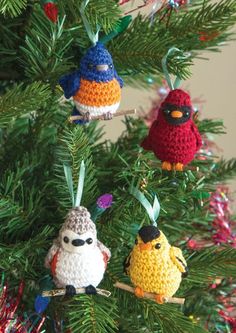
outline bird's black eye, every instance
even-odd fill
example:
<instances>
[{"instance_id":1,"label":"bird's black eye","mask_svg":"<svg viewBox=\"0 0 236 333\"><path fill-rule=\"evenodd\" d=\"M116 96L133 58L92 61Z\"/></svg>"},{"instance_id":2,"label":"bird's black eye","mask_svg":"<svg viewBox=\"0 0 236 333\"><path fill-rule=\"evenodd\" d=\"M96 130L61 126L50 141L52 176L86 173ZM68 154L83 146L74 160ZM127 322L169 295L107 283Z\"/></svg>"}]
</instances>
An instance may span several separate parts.
<instances>
[{"instance_id":1,"label":"bird's black eye","mask_svg":"<svg viewBox=\"0 0 236 333\"><path fill-rule=\"evenodd\" d=\"M138 240L136 238L135 240L135 244L137 245L138 244Z\"/></svg>"},{"instance_id":2,"label":"bird's black eye","mask_svg":"<svg viewBox=\"0 0 236 333\"><path fill-rule=\"evenodd\" d=\"M111 63L109 66L110 69L113 69L113 65Z\"/></svg>"},{"instance_id":3,"label":"bird's black eye","mask_svg":"<svg viewBox=\"0 0 236 333\"><path fill-rule=\"evenodd\" d=\"M92 244L93 242L92 238L88 238L86 241L87 244Z\"/></svg>"},{"instance_id":4,"label":"bird's black eye","mask_svg":"<svg viewBox=\"0 0 236 333\"><path fill-rule=\"evenodd\" d=\"M186 117L190 116L189 115L189 112L185 112L184 115Z\"/></svg>"},{"instance_id":5,"label":"bird's black eye","mask_svg":"<svg viewBox=\"0 0 236 333\"><path fill-rule=\"evenodd\" d=\"M89 63L88 66L89 69L93 69L94 67L95 66L91 63Z\"/></svg>"},{"instance_id":6,"label":"bird's black eye","mask_svg":"<svg viewBox=\"0 0 236 333\"><path fill-rule=\"evenodd\" d=\"M158 242L155 246L156 249L160 249L161 248L161 244L159 243Z\"/></svg>"},{"instance_id":7,"label":"bird's black eye","mask_svg":"<svg viewBox=\"0 0 236 333\"><path fill-rule=\"evenodd\" d=\"M66 235L63 239L65 243L69 243L69 239Z\"/></svg>"},{"instance_id":8,"label":"bird's black eye","mask_svg":"<svg viewBox=\"0 0 236 333\"><path fill-rule=\"evenodd\" d=\"M167 109L165 110L164 111L165 114L170 114L171 111Z\"/></svg>"}]
</instances>

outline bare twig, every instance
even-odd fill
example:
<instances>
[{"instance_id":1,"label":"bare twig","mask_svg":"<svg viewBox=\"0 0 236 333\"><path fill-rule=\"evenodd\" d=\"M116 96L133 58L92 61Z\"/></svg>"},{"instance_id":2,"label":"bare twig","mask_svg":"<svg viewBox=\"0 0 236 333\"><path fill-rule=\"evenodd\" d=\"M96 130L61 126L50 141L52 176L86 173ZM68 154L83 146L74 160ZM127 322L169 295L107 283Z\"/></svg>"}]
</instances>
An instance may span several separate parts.
<instances>
[{"instance_id":1,"label":"bare twig","mask_svg":"<svg viewBox=\"0 0 236 333\"><path fill-rule=\"evenodd\" d=\"M131 293L134 293L135 291L136 290L132 287L126 284L120 282L116 282L114 285L116 287L123 290L127 291ZM184 304L185 300L184 298L164 297L165 302L166 303L171 303L180 304ZM155 300L156 300L156 293L144 292L144 298Z\"/></svg>"},{"instance_id":2,"label":"bare twig","mask_svg":"<svg viewBox=\"0 0 236 333\"><path fill-rule=\"evenodd\" d=\"M66 295L66 289L53 289L55 290L44 291L42 292L42 296L45 297L51 297L62 296ZM112 293L108 291L103 289L96 288L97 294L107 297L109 297L111 294ZM81 294L85 294L85 288L76 288L76 295Z\"/></svg>"},{"instance_id":3,"label":"bare twig","mask_svg":"<svg viewBox=\"0 0 236 333\"><path fill-rule=\"evenodd\" d=\"M113 117L117 117L125 115L136 114L136 109L132 109L132 110L121 111L117 112L112 115ZM72 122L76 120L84 120L84 116L78 115L74 115L76 116L71 116L69 117L69 121ZM104 120L104 116L102 115L98 115L100 116L91 116L90 119L93 120Z\"/></svg>"}]
</instances>

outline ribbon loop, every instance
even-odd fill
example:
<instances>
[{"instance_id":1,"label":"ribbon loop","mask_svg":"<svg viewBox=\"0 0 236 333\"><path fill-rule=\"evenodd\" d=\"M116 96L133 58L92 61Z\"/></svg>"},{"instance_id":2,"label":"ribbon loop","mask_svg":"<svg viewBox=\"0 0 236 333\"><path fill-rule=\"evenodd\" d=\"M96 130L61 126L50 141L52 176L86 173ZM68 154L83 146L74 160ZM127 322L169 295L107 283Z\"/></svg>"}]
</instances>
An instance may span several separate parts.
<instances>
[{"instance_id":1,"label":"ribbon loop","mask_svg":"<svg viewBox=\"0 0 236 333\"><path fill-rule=\"evenodd\" d=\"M162 66L164 75L170 89L173 90L178 88L181 82L181 80L178 74L173 84L171 77L168 71L167 65L167 61L168 57L174 53L178 52L182 52L183 55L182 56L178 56L175 58L180 59L187 59L190 55L190 53L184 53L179 49L175 47L173 47L169 49L167 53L162 59Z\"/></svg>"},{"instance_id":2,"label":"ribbon loop","mask_svg":"<svg viewBox=\"0 0 236 333\"><path fill-rule=\"evenodd\" d=\"M81 5L80 9L81 17L88 35L89 38L93 44L94 46L98 41L100 28L99 26L96 33L94 33L88 20L85 13L85 10L90 0L84 0Z\"/></svg>"},{"instance_id":3,"label":"ribbon loop","mask_svg":"<svg viewBox=\"0 0 236 333\"><path fill-rule=\"evenodd\" d=\"M75 207L81 206L80 205L82 197L84 184L85 174L85 164L83 160L82 160L80 168L79 177L79 179L77 189L75 204Z\"/></svg>"},{"instance_id":4,"label":"ribbon loop","mask_svg":"<svg viewBox=\"0 0 236 333\"><path fill-rule=\"evenodd\" d=\"M153 207L142 192L136 188L132 186L131 187L130 192L142 205L145 209L151 221L154 226L157 226L157 222L156 222L160 212L160 205L158 200L156 196L155 195L154 200Z\"/></svg>"},{"instance_id":5,"label":"ribbon loop","mask_svg":"<svg viewBox=\"0 0 236 333\"><path fill-rule=\"evenodd\" d=\"M70 166L66 165L64 165L64 171L68 187L71 197L72 203L72 207L76 207L80 206L81 201L82 197L84 184L85 174L85 164L82 160L80 168L79 177L76 195L76 197L74 193L74 189L72 173Z\"/></svg>"},{"instance_id":6,"label":"ribbon loop","mask_svg":"<svg viewBox=\"0 0 236 333\"><path fill-rule=\"evenodd\" d=\"M70 194L71 195L72 207L74 207L74 202L75 204L74 199L75 199L74 196L73 181L71 169L68 165L63 165L64 169L64 173L66 178L67 183Z\"/></svg>"},{"instance_id":7,"label":"ribbon loop","mask_svg":"<svg viewBox=\"0 0 236 333\"><path fill-rule=\"evenodd\" d=\"M157 220L160 212L160 204L158 200L156 194L154 198L153 208L153 212L155 221Z\"/></svg>"}]
</instances>

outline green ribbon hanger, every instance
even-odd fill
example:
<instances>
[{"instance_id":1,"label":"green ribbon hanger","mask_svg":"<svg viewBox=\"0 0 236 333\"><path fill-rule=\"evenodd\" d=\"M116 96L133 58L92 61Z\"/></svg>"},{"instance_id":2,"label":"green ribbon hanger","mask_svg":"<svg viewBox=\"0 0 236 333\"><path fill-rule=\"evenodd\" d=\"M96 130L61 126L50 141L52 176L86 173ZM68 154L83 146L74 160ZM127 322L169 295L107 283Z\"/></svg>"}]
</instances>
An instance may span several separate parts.
<instances>
[{"instance_id":1,"label":"green ribbon hanger","mask_svg":"<svg viewBox=\"0 0 236 333\"><path fill-rule=\"evenodd\" d=\"M169 49L167 53L162 59L162 64L163 72L164 74L169 87L172 90L176 89L180 86L181 80L178 74L173 84L171 77L168 71L167 65L167 61L168 57L174 53L179 52L180 52L184 55L175 57L178 59L186 59L191 55L189 54L184 54L182 51L175 47L173 47Z\"/></svg>"},{"instance_id":2,"label":"green ribbon hanger","mask_svg":"<svg viewBox=\"0 0 236 333\"><path fill-rule=\"evenodd\" d=\"M100 38L100 42L101 42L104 44L108 43L111 40L123 32L127 29L132 20L132 16L130 15L128 15L121 18L116 25L116 27L109 33Z\"/></svg>"},{"instance_id":3,"label":"green ribbon hanger","mask_svg":"<svg viewBox=\"0 0 236 333\"><path fill-rule=\"evenodd\" d=\"M81 163L79 174L79 177L76 195L74 194L74 190L72 172L70 166L66 165L63 165L64 169L64 171L68 187L71 197L72 203L72 207L79 207L81 202L83 191L85 175L85 164L83 160Z\"/></svg>"},{"instance_id":4,"label":"green ribbon hanger","mask_svg":"<svg viewBox=\"0 0 236 333\"><path fill-rule=\"evenodd\" d=\"M81 17L88 35L89 38L93 44L94 45L98 42L100 27L98 27L98 29L96 33L94 33L90 24L86 16L85 11L86 8L90 0L84 0L81 5L80 9Z\"/></svg>"},{"instance_id":5,"label":"green ribbon hanger","mask_svg":"<svg viewBox=\"0 0 236 333\"><path fill-rule=\"evenodd\" d=\"M145 209L151 221L154 226L157 226L157 221L160 211L160 205L158 200L155 194L154 201L154 202L152 206L143 193L136 187L131 186L130 192L142 205Z\"/></svg>"}]
</instances>

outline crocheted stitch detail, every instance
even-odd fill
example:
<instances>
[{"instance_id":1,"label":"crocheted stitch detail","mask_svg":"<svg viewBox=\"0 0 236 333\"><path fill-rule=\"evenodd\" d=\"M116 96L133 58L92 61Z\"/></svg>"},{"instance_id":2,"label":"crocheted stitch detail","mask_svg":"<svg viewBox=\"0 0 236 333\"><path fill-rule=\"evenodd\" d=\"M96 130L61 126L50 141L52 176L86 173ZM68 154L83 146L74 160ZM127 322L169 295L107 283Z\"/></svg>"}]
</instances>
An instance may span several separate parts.
<instances>
[{"instance_id":1,"label":"crocheted stitch detail","mask_svg":"<svg viewBox=\"0 0 236 333\"><path fill-rule=\"evenodd\" d=\"M94 106L98 107L112 105L119 103L121 99L121 89L117 80L115 79L111 80L110 82L100 83L93 81L88 81L81 78L80 88L74 96L74 100L78 102L82 105Z\"/></svg>"},{"instance_id":2,"label":"crocheted stitch detail","mask_svg":"<svg viewBox=\"0 0 236 333\"><path fill-rule=\"evenodd\" d=\"M85 105L78 103L80 102L75 101L75 103L77 110L83 114L89 112L91 116L99 116L104 114L105 113L109 112L113 114L116 112L119 107L120 103L119 103L112 105L105 106L99 107Z\"/></svg>"},{"instance_id":3,"label":"crocheted stitch detail","mask_svg":"<svg viewBox=\"0 0 236 333\"><path fill-rule=\"evenodd\" d=\"M111 56L107 49L106 49L102 43L98 42L95 46L89 48L84 56L81 60L80 67L80 73L81 77L90 81L103 82L107 82L112 80L115 76L113 61ZM98 71L96 67L98 65L108 65L108 70L104 71Z\"/></svg>"},{"instance_id":4,"label":"crocheted stitch detail","mask_svg":"<svg viewBox=\"0 0 236 333\"><path fill-rule=\"evenodd\" d=\"M171 90L164 101L163 100L162 107L164 103L165 104L170 104L177 105L181 107L182 106L190 106L192 107L191 99L188 93L180 89L174 89L176 90Z\"/></svg>"},{"instance_id":5,"label":"crocheted stitch detail","mask_svg":"<svg viewBox=\"0 0 236 333\"><path fill-rule=\"evenodd\" d=\"M81 207L76 207L70 210L62 227L60 231L60 234L63 230L67 229L71 230L76 233L78 234L82 234L86 232L90 231L95 234L96 234L96 227L94 223L91 219L91 216L88 210L84 207L80 206Z\"/></svg>"},{"instance_id":6,"label":"crocheted stitch detail","mask_svg":"<svg viewBox=\"0 0 236 333\"><path fill-rule=\"evenodd\" d=\"M173 296L178 289L180 285L182 278L181 273L177 267L171 259L170 254L170 249L171 247L162 231L159 238L150 242L152 246L152 250L145 250L141 251L139 245L141 241L140 237L138 235L138 244L133 247L130 258L130 263L129 272L132 283L136 286L140 287L145 291L154 293L170 297ZM160 249L156 249L155 246L157 242L162 245Z\"/></svg>"},{"instance_id":7,"label":"crocheted stitch detail","mask_svg":"<svg viewBox=\"0 0 236 333\"><path fill-rule=\"evenodd\" d=\"M75 253L70 253L61 249L59 251L57 263L55 273L55 282L58 288L63 287L67 285L72 285L76 288L87 287L85 286L92 285L95 287L100 283L103 277L105 270L106 264L105 264L103 255L99 248L96 246L81 254Z\"/></svg>"},{"instance_id":8,"label":"crocheted stitch detail","mask_svg":"<svg viewBox=\"0 0 236 333\"><path fill-rule=\"evenodd\" d=\"M187 93L179 89L171 91L163 102L159 110L157 118L153 123L149 131L148 135L141 144L144 149L153 151L156 156L162 161L166 161L172 163L181 163L185 165L192 161L196 152L198 151L202 143L201 137L191 117L189 120L184 123L177 125L172 125L167 122L162 111L166 104L172 104L180 107L185 106L192 107L190 97Z\"/></svg>"}]
</instances>

